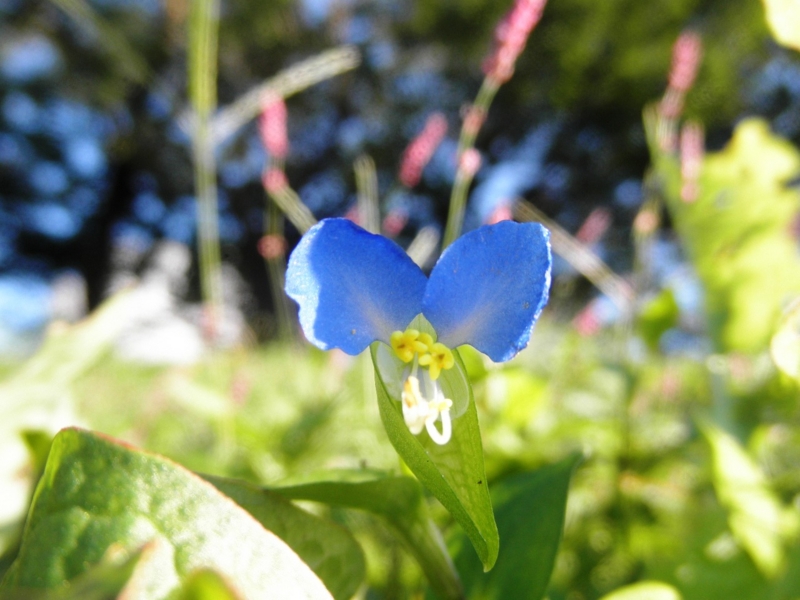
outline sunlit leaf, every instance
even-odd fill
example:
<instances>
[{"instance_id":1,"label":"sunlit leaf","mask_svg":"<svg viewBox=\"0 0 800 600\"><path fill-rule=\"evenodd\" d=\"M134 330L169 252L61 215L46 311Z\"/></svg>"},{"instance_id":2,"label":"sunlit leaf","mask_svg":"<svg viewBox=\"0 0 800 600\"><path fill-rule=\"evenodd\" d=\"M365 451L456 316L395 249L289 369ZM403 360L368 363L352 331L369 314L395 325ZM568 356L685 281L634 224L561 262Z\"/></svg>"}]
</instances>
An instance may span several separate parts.
<instances>
[{"instance_id":1,"label":"sunlit leaf","mask_svg":"<svg viewBox=\"0 0 800 600\"><path fill-rule=\"evenodd\" d=\"M707 154L703 161L699 182L699 195L694 202L682 202L680 167L677 156L660 151L654 138L657 119L656 111L645 112L656 178L666 200L674 225L703 285L710 332L719 351L758 352L766 348L787 302L800 294L800 263L791 227L800 206L800 193L788 184L800 174L800 153L791 143L772 134L767 123L759 119L747 119L739 123L730 142L721 151Z\"/></svg>"},{"instance_id":2,"label":"sunlit leaf","mask_svg":"<svg viewBox=\"0 0 800 600\"><path fill-rule=\"evenodd\" d=\"M23 518L32 489L42 464L30 464L42 459L41 452L45 437L68 425L74 425L79 420L74 411L72 388L75 381L95 364L108 349L117 335L130 324L138 304L136 292L123 292L106 301L86 319L74 325L57 324L50 327L43 343L37 352L0 385L0 491L0 524L6 525ZM0 552L5 550L17 537L0 528ZM26 440L23 431L40 432Z\"/></svg>"},{"instance_id":3,"label":"sunlit leaf","mask_svg":"<svg viewBox=\"0 0 800 600\"><path fill-rule=\"evenodd\" d=\"M795 538L800 527L797 509L785 508L768 485L762 472L733 437L712 424L703 424L702 430L712 449L713 469L713 481L720 503L727 508L730 529L737 541L751 557L764 576L774 577L783 569L785 558L784 541Z\"/></svg>"},{"instance_id":4,"label":"sunlit leaf","mask_svg":"<svg viewBox=\"0 0 800 600\"><path fill-rule=\"evenodd\" d=\"M645 581L623 587L602 597L601 600L681 600L681 594L672 586L661 582L651 581Z\"/></svg>"},{"instance_id":5,"label":"sunlit leaf","mask_svg":"<svg viewBox=\"0 0 800 600\"><path fill-rule=\"evenodd\" d=\"M789 377L800 380L800 302L796 302L784 316L779 325L777 332L773 335L770 347L771 355L776 366Z\"/></svg>"},{"instance_id":6,"label":"sunlit leaf","mask_svg":"<svg viewBox=\"0 0 800 600\"><path fill-rule=\"evenodd\" d=\"M482 444L475 405L470 387L465 402L464 413L453 421L453 431L451 440L443 445L436 444L423 432L419 437L411 434L403 419L399 400L391 397L378 369L375 376L380 415L390 441L400 456L423 485L440 501L467 533L481 560L484 570L490 570L498 557L499 541L485 474ZM464 371L458 351L453 351L459 366ZM377 364L375 344L372 346L373 362ZM458 407L459 399L453 398L454 406Z\"/></svg>"},{"instance_id":7,"label":"sunlit leaf","mask_svg":"<svg viewBox=\"0 0 800 600\"><path fill-rule=\"evenodd\" d=\"M514 476L497 483L492 491L500 537L503 541L495 567L490 573L482 573L477 558L468 546L461 544L456 557L456 564L463 578L468 597L475 600L499 600L509 598L525 598L531 600L543 598L547 590L562 535L569 482L578 457L573 456L558 463L535 471Z\"/></svg>"},{"instance_id":8,"label":"sunlit leaf","mask_svg":"<svg viewBox=\"0 0 800 600\"><path fill-rule=\"evenodd\" d=\"M279 488L275 491L288 498L299 500L309 500L367 511L383 518L392 526L424 572L432 588L442 600L462 598L462 587L442 540L441 535L429 517L421 486L414 479L368 470L351 471L337 470L315 476L311 481Z\"/></svg>"},{"instance_id":9,"label":"sunlit leaf","mask_svg":"<svg viewBox=\"0 0 800 600\"><path fill-rule=\"evenodd\" d=\"M215 477L203 476L212 484L252 515L267 529L283 540L317 575L335 598L345 600L352 597L365 578L365 565L363 553L359 545L348 531L333 522L322 519L299 508L278 493L243 482Z\"/></svg>"},{"instance_id":10,"label":"sunlit leaf","mask_svg":"<svg viewBox=\"0 0 800 600\"><path fill-rule=\"evenodd\" d=\"M145 552L137 552L121 560L114 556L114 552L110 552L100 564L95 565L79 576L70 581L69 585L52 590L40 590L13 588L0 589L0 600L116 600L128 584L137 565Z\"/></svg>"},{"instance_id":11,"label":"sunlit leaf","mask_svg":"<svg viewBox=\"0 0 800 600\"><path fill-rule=\"evenodd\" d=\"M800 0L763 0L766 13L767 22L776 40L782 44L793 48L800 51Z\"/></svg>"},{"instance_id":12,"label":"sunlit leaf","mask_svg":"<svg viewBox=\"0 0 800 600\"><path fill-rule=\"evenodd\" d=\"M210 568L221 575L243 597L328 598L332 597L316 576L282 540L266 530L245 511L206 482L181 467L157 455L148 454L87 431L72 428L61 431L54 440L44 474L38 486L28 518L20 552L3 585L12 588L55 588L85 572L90 565L99 563L109 551L133 552L145 546L145 554L138 564L127 592L128 597L153 599L168 598L192 572Z\"/></svg>"},{"instance_id":13,"label":"sunlit leaf","mask_svg":"<svg viewBox=\"0 0 800 600\"><path fill-rule=\"evenodd\" d=\"M208 569L202 569L189 575L178 597L178 600L241 600L239 596L232 590L224 579L217 573Z\"/></svg>"}]
</instances>

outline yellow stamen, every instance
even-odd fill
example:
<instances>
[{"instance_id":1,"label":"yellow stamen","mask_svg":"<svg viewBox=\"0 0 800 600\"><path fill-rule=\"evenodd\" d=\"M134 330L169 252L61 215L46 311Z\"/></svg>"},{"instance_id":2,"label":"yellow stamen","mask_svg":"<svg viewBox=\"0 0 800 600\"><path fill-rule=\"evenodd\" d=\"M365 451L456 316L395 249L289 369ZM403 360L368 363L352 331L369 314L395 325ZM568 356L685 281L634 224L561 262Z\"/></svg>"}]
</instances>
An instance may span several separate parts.
<instances>
[{"instance_id":1,"label":"yellow stamen","mask_svg":"<svg viewBox=\"0 0 800 600\"><path fill-rule=\"evenodd\" d=\"M417 340L424 335L426 340L431 337L426 334L422 334L417 330L408 328L405 332L397 331L393 332L390 337L391 345L397 356L405 363L411 362L416 354L427 351L428 347L428 343Z\"/></svg>"},{"instance_id":2,"label":"yellow stamen","mask_svg":"<svg viewBox=\"0 0 800 600\"><path fill-rule=\"evenodd\" d=\"M391 346L398 357L405 363L409 363L418 355L418 365L428 368L431 380L436 381L443 370L451 369L455 363L452 351L443 344L438 342L434 342L434 338L430 334L410 328L403 331L394 331L390 337Z\"/></svg>"},{"instance_id":3,"label":"yellow stamen","mask_svg":"<svg viewBox=\"0 0 800 600\"><path fill-rule=\"evenodd\" d=\"M419 352L428 352L434 343L433 337L429 334L424 332L419 334L418 342L419 342L425 345L425 349Z\"/></svg>"},{"instance_id":4,"label":"yellow stamen","mask_svg":"<svg viewBox=\"0 0 800 600\"><path fill-rule=\"evenodd\" d=\"M441 343L438 342L431 345L427 353L419 357L419 365L428 367L431 380L437 380L442 370L446 370L451 368L455 365L455 360L451 350Z\"/></svg>"}]
</instances>

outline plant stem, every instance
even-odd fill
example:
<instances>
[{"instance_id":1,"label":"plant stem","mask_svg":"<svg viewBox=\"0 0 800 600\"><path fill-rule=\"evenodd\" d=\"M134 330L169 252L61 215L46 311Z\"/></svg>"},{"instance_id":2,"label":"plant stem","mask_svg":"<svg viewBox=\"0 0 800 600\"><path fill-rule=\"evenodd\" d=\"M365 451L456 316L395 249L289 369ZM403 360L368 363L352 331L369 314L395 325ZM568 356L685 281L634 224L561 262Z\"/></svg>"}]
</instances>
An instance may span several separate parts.
<instances>
[{"instance_id":1,"label":"plant stem","mask_svg":"<svg viewBox=\"0 0 800 600\"><path fill-rule=\"evenodd\" d=\"M480 126L475 127L468 114L462 125L457 152L457 170L455 182L451 193L448 217L443 240L442 248L444 249L460 235L463 225L467 195L474 175L464 171L460 163L460 158L467 149L473 148ZM485 116L489 109L498 89L497 82L489 78L485 78L473 104L470 110L476 111Z\"/></svg>"},{"instance_id":2,"label":"plant stem","mask_svg":"<svg viewBox=\"0 0 800 600\"><path fill-rule=\"evenodd\" d=\"M209 334L212 339L216 336L217 323L222 305L222 291L218 221L218 205L214 151L210 128L210 117L216 106L217 50L218 17L219 9L218 0L195 0L191 5L189 37L189 93L195 116L192 140L192 148L194 163L194 178L198 207L197 234L198 238L202 295L205 306Z\"/></svg>"}]
</instances>

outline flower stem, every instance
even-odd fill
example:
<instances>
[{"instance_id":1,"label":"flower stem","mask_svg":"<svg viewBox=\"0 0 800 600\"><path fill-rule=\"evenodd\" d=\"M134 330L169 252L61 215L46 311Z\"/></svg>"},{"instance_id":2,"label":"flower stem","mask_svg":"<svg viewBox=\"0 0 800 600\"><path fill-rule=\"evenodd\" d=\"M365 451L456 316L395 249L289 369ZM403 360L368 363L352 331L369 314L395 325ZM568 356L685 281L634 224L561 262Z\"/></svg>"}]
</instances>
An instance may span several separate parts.
<instances>
[{"instance_id":1,"label":"flower stem","mask_svg":"<svg viewBox=\"0 0 800 600\"><path fill-rule=\"evenodd\" d=\"M474 147L475 141L481 126L499 87L497 82L493 78L485 77L474 103L465 116L461 129L457 153L458 168L454 185L451 193L448 217L442 244L443 250L461 234L463 224L467 195L475 173L465 170L459 158L468 150Z\"/></svg>"},{"instance_id":2,"label":"flower stem","mask_svg":"<svg viewBox=\"0 0 800 600\"><path fill-rule=\"evenodd\" d=\"M192 4L189 34L189 93L195 116L192 140L192 148L194 163L194 179L198 205L198 238L201 285L207 320L209 337L214 338L222 304L222 289L218 224L218 205L214 151L210 128L210 117L216 106L217 48L218 15L219 9L218 0L198 0Z\"/></svg>"},{"instance_id":3,"label":"flower stem","mask_svg":"<svg viewBox=\"0 0 800 600\"><path fill-rule=\"evenodd\" d=\"M356 182L358 191L358 214L361 225L368 231L372 233L380 233L380 220L377 176L374 162L368 155L362 155L356 160L355 165Z\"/></svg>"}]
</instances>

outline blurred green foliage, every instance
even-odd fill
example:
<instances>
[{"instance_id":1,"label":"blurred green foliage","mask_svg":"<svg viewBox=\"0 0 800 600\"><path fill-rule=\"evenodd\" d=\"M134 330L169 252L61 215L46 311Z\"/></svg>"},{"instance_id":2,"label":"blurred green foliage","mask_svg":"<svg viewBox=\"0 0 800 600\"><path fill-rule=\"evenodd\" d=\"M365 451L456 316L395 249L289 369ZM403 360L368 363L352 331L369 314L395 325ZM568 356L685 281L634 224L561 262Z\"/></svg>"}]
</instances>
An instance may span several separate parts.
<instances>
[{"instance_id":1,"label":"blurred green foliage","mask_svg":"<svg viewBox=\"0 0 800 600\"><path fill-rule=\"evenodd\" d=\"M679 158L660 151L655 137L657 114L651 109L646 115L654 166L653 176L664 194L675 229L680 236L685 250L703 284L710 332L716 348L721 351L759 352L766 348L784 309L800 292L800 259L796 249L797 241L792 232L792 222L800 207L797 190L787 185L800 171L800 154L790 143L773 135L764 121L747 119L738 125L730 142L723 150L706 156L698 182L700 193L694 202L681 200Z\"/></svg>"}]
</instances>

